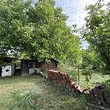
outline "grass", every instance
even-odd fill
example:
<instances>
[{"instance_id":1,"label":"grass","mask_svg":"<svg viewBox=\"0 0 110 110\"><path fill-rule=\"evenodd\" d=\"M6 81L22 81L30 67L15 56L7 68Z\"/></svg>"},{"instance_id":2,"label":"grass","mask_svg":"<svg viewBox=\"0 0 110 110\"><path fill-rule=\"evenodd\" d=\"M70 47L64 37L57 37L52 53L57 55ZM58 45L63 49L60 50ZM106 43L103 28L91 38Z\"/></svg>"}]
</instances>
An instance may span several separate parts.
<instances>
[{"instance_id":1,"label":"grass","mask_svg":"<svg viewBox=\"0 0 110 110\"><path fill-rule=\"evenodd\" d=\"M36 101L40 96L39 95L34 93L35 92L30 91L26 91L24 92L20 92L14 93L12 97L15 101L9 108L11 110L23 110L21 109L26 110L35 110L39 108L36 106Z\"/></svg>"},{"instance_id":2,"label":"grass","mask_svg":"<svg viewBox=\"0 0 110 110\"><path fill-rule=\"evenodd\" d=\"M44 78L37 76L11 76L13 77L0 78L0 110L97 110L101 110L101 107L97 106L93 101L92 102L88 96L76 94L72 94L62 87L58 86ZM34 105L34 107L29 108L28 104L26 103L31 101ZM19 106L20 102L19 104L20 100L22 103L23 101L25 102L21 104L21 106L17 107L15 106L18 104ZM17 108L13 109L11 109L15 107ZM21 107L23 108L21 109L20 107Z\"/></svg>"},{"instance_id":3,"label":"grass","mask_svg":"<svg viewBox=\"0 0 110 110\"><path fill-rule=\"evenodd\" d=\"M93 88L98 85L100 85L100 84L105 82L105 81L109 80L109 75L103 75L104 71L100 70L101 71L92 71L94 70L91 71L92 75L91 74L91 79L88 80L90 81L87 81L85 76L83 74L82 76L82 71L81 68L79 73L80 75L80 81L79 81L81 86L82 86L87 89L89 89ZM67 73L71 76L76 80L77 80L78 69L75 69L75 68L71 66L67 63L66 64L60 63L59 68L58 66L59 71L62 71Z\"/></svg>"},{"instance_id":4,"label":"grass","mask_svg":"<svg viewBox=\"0 0 110 110\"><path fill-rule=\"evenodd\" d=\"M31 77L33 78L28 77L18 76L14 76L12 77L0 78L0 110L7 110L8 106L13 102L11 96L12 98L12 94L19 91L20 92L29 91L33 90L38 87L36 83L36 77Z\"/></svg>"},{"instance_id":5,"label":"grass","mask_svg":"<svg viewBox=\"0 0 110 110\"><path fill-rule=\"evenodd\" d=\"M92 74L91 79L89 79L89 82L87 82L85 76L81 75L81 71L80 74L80 84L84 87L89 89L94 88L94 87L103 83L108 80L109 80L109 75L103 75L103 73L97 71L93 71Z\"/></svg>"}]
</instances>

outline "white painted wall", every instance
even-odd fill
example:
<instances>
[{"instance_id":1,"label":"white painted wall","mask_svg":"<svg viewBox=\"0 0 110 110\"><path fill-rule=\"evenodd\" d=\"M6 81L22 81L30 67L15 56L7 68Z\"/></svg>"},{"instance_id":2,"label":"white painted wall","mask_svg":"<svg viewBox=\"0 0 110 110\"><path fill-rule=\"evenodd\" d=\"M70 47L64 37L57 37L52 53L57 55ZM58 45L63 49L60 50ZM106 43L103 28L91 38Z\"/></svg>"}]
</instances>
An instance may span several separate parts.
<instances>
[{"instance_id":1,"label":"white painted wall","mask_svg":"<svg viewBox=\"0 0 110 110\"><path fill-rule=\"evenodd\" d=\"M35 68L30 68L29 70L29 74L31 74L35 73Z\"/></svg>"},{"instance_id":2,"label":"white painted wall","mask_svg":"<svg viewBox=\"0 0 110 110\"><path fill-rule=\"evenodd\" d=\"M11 74L11 66L2 66L2 71L1 76L3 77L12 75Z\"/></svg>"},{"instance_id":3,"label":"white painted wall","mask_svg":"<svg viewBox=\"0 0 110 110\"><path fill-rule=\"evenodd\" d=\"M9 65L5 66L2 66L2 70L1 77L10 76L14 74L14 69L15 71L14 66L15 65Z\"/></svg>"}]
</instances>

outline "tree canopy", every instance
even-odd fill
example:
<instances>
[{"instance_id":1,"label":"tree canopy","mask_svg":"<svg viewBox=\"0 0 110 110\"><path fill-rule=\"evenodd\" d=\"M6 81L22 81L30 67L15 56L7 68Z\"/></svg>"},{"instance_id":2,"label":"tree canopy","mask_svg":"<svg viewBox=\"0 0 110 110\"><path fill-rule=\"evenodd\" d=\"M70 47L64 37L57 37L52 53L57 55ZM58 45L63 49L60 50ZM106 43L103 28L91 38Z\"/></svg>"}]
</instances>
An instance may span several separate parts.
<instances>
[{"instance_id":1,"label":"tree canopy","mask_svg":"<svg viewBox=\"0 0 110 110\"><path fill-rule=\"evenodd\" d=\"M36 57L40 59L45 58L65 59L70 59L70 55L71 57L71 62L77 62L78 54L79 56L80 46L80 40L77 36L72 33L72 29L66 25L66 21L68 17L62 13L62 8L58 7L55 7L55 1L53 0L39 0L34 5L32 1L33 0L26 0L28 1L20 0L1 0L0 9L0 40L0 52L2 53L6 53L10 50L11 50L13 54L22 55L29 58Z\"/></svg>"},{"instance_id":2,"label":"tree canopy","mask_svg":"<svg viewBox=\"0 0 110 110\"><path fill-rule=\"evenodd\" d=\"M92 70L96 70L95 69L99 70L99 69L104 67L103 61L101 59L99 54L98 53L97 54L95 50L94 52L94 49L90 46L89 45L88 49L82 49L82 61L81 66L83 69L88 68Z\"/></svg>"},{"instance_id":3,"label":"tree canopy","mask_svg":"<svg viewBox=\"0 0 110 110\"><path fill-rule=\"evenodd\" d=\"M83 38L89 42L97 53L99 53L103 62L105 63L106 67L106 68L110 73L110 24L109 26L110 22L110 10L105 9L105 11L103 7L104 5L100 2L99 2L93 5L88 6L86 9L88 13L87 17L85 18L86 22L86 24L84 28L83 29Z\"/></svg>"}]
</instances>

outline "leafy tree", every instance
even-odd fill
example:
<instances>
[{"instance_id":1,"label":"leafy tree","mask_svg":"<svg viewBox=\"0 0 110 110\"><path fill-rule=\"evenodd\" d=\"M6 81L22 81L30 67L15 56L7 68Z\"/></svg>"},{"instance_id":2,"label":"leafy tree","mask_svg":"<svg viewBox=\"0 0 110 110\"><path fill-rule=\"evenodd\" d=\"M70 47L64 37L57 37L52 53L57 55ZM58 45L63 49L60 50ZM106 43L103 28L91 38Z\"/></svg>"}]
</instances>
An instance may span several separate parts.
<instances>
[{"instance_id":1,"label":"leafy tree","mask_svg":"<svg viewBox=\"0 0 110 110\"><path fill-rule=\"evenodd\" d=\"M26 43L30 41L31 37L30 37L32 34L31 29L32 31L31 24L32 23L28 23L26 19L26 13L25 13L28 8L31 4L31 2L27 1L29 2L23 2L23 0L2 0L2 3L0 5L0 24L1 28L0 33L0 37L1 41L0 42L1 46L0 50L1 52L6 51L3 53L7 53L10 49L11 50L14 52L18 52L24 49L25 46L23 46L27 44Z\"/></svg>"},{"instance_id":2,"label":"leafy tree","mask_svg":"<svg viewBox=\"0 0 110 110\"><path fill-rule=\"evenodd\" d=\"M59 59L66 59L70 57L68 56L74 57L71 59L76 59L76 56L74 55L76 52L78 56L77 47L79 51L79 38L71 33L71 28L66 25L67 16L66 16L62 13L62 9L58 7L56 9L55 6L55 2L52 0L39 0L35 5L35 9L33 6L30 10L28 16L29 14L29 20L33 22L35 25L34 35L36 36L39 41L38 43L39 47L39 48L37 49L42 48L36 52L38 53L36 53L38 57L51 57ZM35 13L37 14L34 14ZM33 19L34 18L36 19Z\"/></svg>"},{"instance_id":3,"label":"leafy tree","mask_svg":"<svg viewBox=\"0 0 110 110\"><path fill-rule=\"evenodd\" d=\"M80 48L79 43L80 45L80 39L71 32L71 28L66 25L66 21L68 17L62 13L62 9L58 7L55 8L55 1L53 0L39 0L34 4L32 6L32 1L30 0L26 1L22 0L2 0L1 4L0 5L0 24L1 28L0 33L0 38L2 39L0 42L1 47L0 50L1 51L5 50L5 54L6 53L10 50L14 53L18 55L27 58L25 57L31 58L36 57L40 59L47 58L64 59L69 59L71 56L71 62L76 62L76 58L77 59L79 54Z\"/></svg>"},{"instance_id":4,"label":"leafy tree","mask_svg":"<svg viewBox=\"0 0 110 110\"><path fill-rule=\"evenodd\" d=\"M103 6L105 6L101 3L96 3L96 4L88 6L86 9L88 12L88 16L84 19L86 20L86 24L83 30L83 38L89 42L91 46L92 45L93 46L95 51L100 54L102 60L105 64L106 65L106 69L110 72L110 24L109 26L110 22L110 11L106 10L103 9Z\"/></svg>"},{"instance_id":5,"label":"leafy tree","mask_svg":"<svg viewBox=\"0 0 110 110\"><path fill-rule=\"evenodd\" d=\"M103 67L104 67L103 61L101 59L99 54L95 52L91 46L89 46L88 49L86 49L82 50L82 65L81 63L82 68L89 68L93 70L95 69L99 69Z\"/></svg>"}]
</instances>

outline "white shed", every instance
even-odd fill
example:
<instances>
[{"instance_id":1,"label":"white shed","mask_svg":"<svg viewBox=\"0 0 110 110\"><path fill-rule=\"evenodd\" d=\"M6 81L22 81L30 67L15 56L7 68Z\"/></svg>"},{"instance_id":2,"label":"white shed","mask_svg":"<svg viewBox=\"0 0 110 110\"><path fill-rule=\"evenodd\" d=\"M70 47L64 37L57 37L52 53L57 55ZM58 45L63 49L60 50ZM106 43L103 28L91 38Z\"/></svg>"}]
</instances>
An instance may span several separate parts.
<instances>
[{"instance_id":1,"label":"white shed","mask_svg":"<svg viewBox=\"0 0 110 110\"><path fill-rule=\"evenodd\" d=\"M14 74L15 70L15 66L16 65L12 64L12 62L14 58L4 57L6 58L0 58L0 60L5 63L6 63L5 66L1 66L0 69L0 76L3 77L8 76L12 76Z\"/></svg>"},{"instance_id":2,"label":"white shed","mask_svg":"<svg viewBox=\"0 0 110 110\"><path fill-rule=\"evenodd\" d=\"M6 66L2 66L1 73L1 77L10 76L12 76L14 74L15 70L14 65L8 65Z\"/></svg>"}]
</instances>

